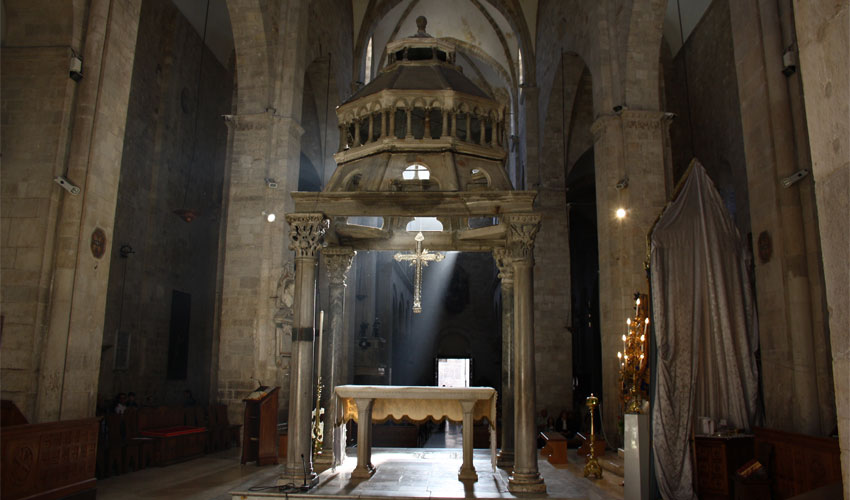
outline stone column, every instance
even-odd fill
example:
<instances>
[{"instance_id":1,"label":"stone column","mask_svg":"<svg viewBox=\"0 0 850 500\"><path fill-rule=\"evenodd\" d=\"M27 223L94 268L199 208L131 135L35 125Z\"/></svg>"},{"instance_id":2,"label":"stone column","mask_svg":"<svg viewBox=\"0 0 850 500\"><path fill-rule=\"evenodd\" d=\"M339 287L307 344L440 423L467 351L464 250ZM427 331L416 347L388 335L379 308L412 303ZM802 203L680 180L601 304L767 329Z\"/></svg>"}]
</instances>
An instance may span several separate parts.
<instances>
[{"instance_id":1,"label":"stone column","mask_svg":"<svg viewBox=\"0 0 850 500\"><path fill-rule=\"evenodd\" d=\"M396 108L393 108L389 110L389 134L390 134L392 138L396 138L395 125Z\"/></svg>"},{"instance_id":2,"label":"stone column","mask_svg":"<svg viewBox=\"0 0 850 500\"><path fill-rule=\"evenodd\" d=\"M507 215L508 231L507 243L513 265L515 293L514 304L515 354L514 378L516 382L515 395L515 455L513 471L509 479L508 489L512 493L545 493L546 487L543 479L538 472L537 458L535 418L536 394L534 344L533 254L534 240L540 225L541 217L537 214Z\"/></svg>"},{"instance_id":3,"label":"stone column","mask_svg":"<svg viewBox=\"0 0 850 500\"><path fill-rule=\"evenodd\" d=\"M811 146L812 174L815 184L820 243L824 269L834 384L834 392L841 459L844 499L850 499L850 381L850 335L846 332L850 320L850 310L847 306L850 301L850 268L847 264L850 245L850 219L848 215L848 192L850 188L850 123L847 118L850 113L850 71L846 62L847 47L850 42L850 32L847 28L850 18L850 8L846 2L836 2L829 5L801 0L794 0L793 7L800 58L800 73L805 91L803 96L807 118L806 122Z\"/></svg>"},{"instance_id":4,"label":"stone column","mask_svg":"<svg viewBox=\"0 0 850 500\"><path fill-rule=\"evenodd\" d=\"M319 354L324 357L322 378L324 386L323 390L322 405L325 409L324 426L324 434L322 454L315 458L318 472L343 462L345 447L343 426L336 426L332 416L337 414L337 399L334 395L335 386L346 384L347 375L344 371L345 358L344 345L344 311L346 280L355 253L351 248L341 247L329 247L322 251L329 282L329 299L328 312L325 330L327 332L326 341L321 343L325 352Z\"/></svg>"},{"instance_id":5,"label":"stone column","mask_svg":"<svg viewBox=\"0 0 850 500\"><path fill-rule=\"evenodd\" d=\"M466 115L466 128L464 140L467 142L472 142L471 131L471 112L467 112Z\"/></svg>"},{"instance_id":6,"label":"stone column","mask_svg":"<svg viewBox=\"0 0 850 500\"><path fill-rule=\"evenodd\" d=\"M448 117L449 111L445 110L447 109L442 109L442 120L441 137L447 137L451 134L449 134L448 125Z\"/></svg>"},{"instance_id":7,"label":"stone column","mask_svg":"<svg viewBox=\"0 0 850 500\"><path fill-rule=\"evenodd\" d=\"M619 434L617 422L619 384L616 352L622 349L621 336L624 332L625 320L633 314L633 296L635 292L648 293L648 284L644 264L646 260L646 235L666 203L665 162L667 155L665 138L668 134L669 120L662 111L627 111L601 117L591 126L594 137L598 240L602 381L601 413L604 431L610 441L614 441ZM627 211L625 219L617 219L614 212L621 207ZM617 189L618 182L627 176L630 184L624 189Z\"/></svg>"},{"instance_id":8,"label":"stone column","mask_svg":"<svg viewBox=\"0 0 850 500\"><path fill-rule=\"evenodd\" d=\"M311 439L311 416L313 393L313 343L315 335L315 295L317 252L320 246L320 241L328 226L328 221L321 213L295 213L285 216L290 227L290 249L295 250L295 310L292 334L292 349L290 395L288 418L288 442L286 466L279 479L280 484L292 483L299 484L306 480L312 485L318 480L312 466Z\"/></svg>"},{"instance_id":9,"label":"stone column","mask_svg":"<svg viewBox=\"0 0 850 500\"><path fill-rule=\"evenodd\" d=\"M423 139L431 139L430 118L430 108L425 108L424 125L424 132Z\"/></svg>"},{"instance_id":10,"label":"stone column","mask_svg":"<svg viewBox=\"0 0 850 500\"><path fill-rule=\"evenodd\" d=\"M387 117L388 113L386 110L382 110L381 113L381 127L380 138L383 139L387 136Z\"/></svg>"},{"instance_id":11,"label":"stone column","mask_svg":"<svg viewBox=\"0 0 850 500\"><path fill-rule=\"evenodd\" d=\"M366 398L356 398L355 402L358 412L357 464L351 475L352 478L363 479L369 479L375 472L375 467L371 462L371 441L372 419L372 410L374 403L374 399Z\"/></svg>"},{"instance_id":12,"label":"stone column","mask_svg":"<svg viewBox=\"0 0 850 500\"><path fill-rule=\"evenodd\" d=\"M475 482L479 479L473 463L473 410L475 405L475 401L460 401L462 409L462 465L458 474L458 479L462 481L470 481Z\"/></svg>"},{"instance_id":13,"label":"stone column","mask_svg":"<svg viewBox=\"0 0 850 500\"><path fill-rule=\"evenodd\" d=\"M457 138L457 113L452 111L451 116L451 132L450 134L452 138Z\"/></svg>"},{"instance_id":14,"label":"stone column","mask_svg":"<svg viewBox=\"0 0 850 500\"><path fill-rule=\"evenodd\" d=\"M359 147L362 143L361 144L360 129L360 120L355 118L354 123L354 147Z\"/></svg>"},{"instance_id":15,"label":"stone column","mask_svg":"<svg viewBox=\"0 0 850 500\"><path fill-rule=\"evenodd\" d=\"M368 136L365 142L368 143L373 141L374 133L374 113L370 113L369 115L368 130Z\"/></svg>"},{"instance_id":16,"label":"stone column","mask_svg":"<svg viewBox=\"0 0 850 500\"><path fill-rule=\"evenodd\" d=\"M412 126L412 109L407 107L406 112L406 126L405 139L413 139Z\"/></svg>"},{"instance_id":17,"label":"stone column","mask_svg":"<svg viewBox=\"0 0 850 500\"><path fill-rule=\"evenodd\" d=\"M501 375L502 379L500 399L502 420L501 427L501 446L497 461L498 467L512 467L514 463L514 380L513 376L514 310L514 300L513 265L506 249L502 248L496 248L493 253L501 281L502 323L502 364Z\"/></svg>"},{"instance_id":18,"label":"stone column","mask_svg":"<svg viewBox=\"0 0 850 500\"><path fill-rule=\"evenodd\" d=\"M486 127L486 118L482 115L480 115L479 118L480 130L479 139L478 143L483 146L485 145Z\"/></svg>"}]
</instances>

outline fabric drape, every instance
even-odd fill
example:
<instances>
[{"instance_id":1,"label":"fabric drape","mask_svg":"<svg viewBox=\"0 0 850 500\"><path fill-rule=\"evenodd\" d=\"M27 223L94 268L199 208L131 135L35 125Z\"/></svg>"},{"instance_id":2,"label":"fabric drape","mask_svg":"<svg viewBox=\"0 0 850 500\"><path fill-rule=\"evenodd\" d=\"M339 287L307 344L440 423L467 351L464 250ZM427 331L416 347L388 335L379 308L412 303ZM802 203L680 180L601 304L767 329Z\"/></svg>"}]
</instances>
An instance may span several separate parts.
<instances>
[{"instance_id":1,"label":"fabric drape","mask_svg":"<svg viewBox=\"0 0 850 500\"><path fill-rule=\"evenodd\" d=\"M758 334L751 287L748 277L747 255L740 236L726 210L722 199L702 166L696 161L677 199L666 209L651 235L651 263L652 301L657 345L656 398L652 413L653 446L659 489L666 500L694 499L690 441L691 430L695 415L727 420L728 425L740 429L752 428L760 414L758 410L758 379L755 355L758 345Z\"/></svg>"}]
</instances>

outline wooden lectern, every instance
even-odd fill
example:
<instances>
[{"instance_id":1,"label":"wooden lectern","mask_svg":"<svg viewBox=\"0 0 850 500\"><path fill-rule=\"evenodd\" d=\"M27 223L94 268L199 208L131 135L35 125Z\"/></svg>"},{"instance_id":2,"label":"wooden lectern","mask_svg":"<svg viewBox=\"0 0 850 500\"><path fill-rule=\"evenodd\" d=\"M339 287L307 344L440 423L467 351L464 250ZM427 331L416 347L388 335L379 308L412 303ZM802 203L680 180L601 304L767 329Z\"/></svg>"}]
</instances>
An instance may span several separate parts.
<instances>
[{"instance_id":1,"label":"wooden lectern","mask_svg":"<svg viewBox=\"0 0 850 500\"><path fill-rule=\"evenodd\" d=\"M278 387L272 388L260 387L243 400L245 404L244 415L241 464L256 460L258 466L278 463L277 445L278 441L277 421L278 417Z\"/></svg>"}]
</instances>

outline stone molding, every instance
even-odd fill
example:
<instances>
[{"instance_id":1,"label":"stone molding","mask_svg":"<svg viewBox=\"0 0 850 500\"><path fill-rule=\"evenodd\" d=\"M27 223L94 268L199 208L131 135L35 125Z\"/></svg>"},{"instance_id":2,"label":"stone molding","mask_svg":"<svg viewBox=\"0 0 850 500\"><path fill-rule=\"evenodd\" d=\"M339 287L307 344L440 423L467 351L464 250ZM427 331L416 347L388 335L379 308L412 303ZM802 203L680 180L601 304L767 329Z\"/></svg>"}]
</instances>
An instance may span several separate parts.
<instances>
[{"instance_id":1,"label":"stone molding","mask_svg":"<svg viewBox=\"0 0 850 500\"><path fill-rule=\"evenodd\" d=\"M325 259L329 283L333 285L339 285L346 286L346 279L356 252L349 247L327 247L322 252Z\"/></svg>"},{"instance_id":2,"label":"stone molding","mask_svg":"<svg viewBox=\"0 0 850 500\"><path fill-rule=\"evenodd\" d=\"M283 125L295 138L299 138L304 134L305 130L296 119L290 116L278 115L272 108L263 113L238 114L234 115L222 115L222 117L229 128L239 131L266 130L276 125Z\"/></svg>"},{"instance_id":3,"label":"stone molding","mask_svg":"<svg viewBox=\"0 0 850 500\"><path fill-rule=\"evenodd\" d=\"M673 113L656 110L630 110L626 109L618 113L604 115L595 120L591 126L591 131L594 138L594 142L598 142L604 135L610 124L615 123L621 123L625 129L648 130L662 130L669 126L675 116Z\"/></svg>"},{"instance_id":4,"label":"stone molding","mask_svg":"<svg viewBox=\"0 0 850 500\"><path fill-rule=\"evenodd\" d=\"M513 282L513 272L512 259L507 249L501 247L493 248L493 257L499 272L498 276L502 281L503 285Z\"/></svg>"},{"instance_id":5,"label":"stone molding","mask_svg":"<svg viewBox=\"0 0 850 500\"><path fill-rule=\"evenodd\" d=\"M534 241L541 224L541 214L523 214L521 215L511 215L505 218L508 225L508 237L507 246L510 256L514 262L533 259Z\"/></svg>"},{"instance_id":6,"label":"stone molding","mask_svg":"<svg viewBox=\"0 0 850 500\"><path fill-rule=\"evenodd\" d=\"M294 251L296 258L315 258L317 252L321 245L321 240L328 228L329 224L329 220L321 213L295 213L286 215L286 219L290 226L290 236L291 242L289 248Z\"/></svg>"}]
</instances>

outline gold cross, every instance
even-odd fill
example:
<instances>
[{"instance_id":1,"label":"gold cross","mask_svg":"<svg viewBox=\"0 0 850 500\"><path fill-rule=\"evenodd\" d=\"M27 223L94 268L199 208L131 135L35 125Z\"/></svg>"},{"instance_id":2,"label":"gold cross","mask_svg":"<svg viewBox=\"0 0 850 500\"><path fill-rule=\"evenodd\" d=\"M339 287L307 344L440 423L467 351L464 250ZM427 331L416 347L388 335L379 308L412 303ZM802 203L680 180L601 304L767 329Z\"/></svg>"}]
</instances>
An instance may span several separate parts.
<instances>
[{"instance_id":1,"label":"gold cross","mask_svg":"<svg viewBox=\"0 0 850 500\"><path fill-rule=\"evenodd\" d=\"M430 261L434 261L438 262L444 259L444 254L434 253L429 253L427 249L422 249L422 244L424 237L421 231L415 236L416 246L416 250L414 254L403 254L399 253L394 255L395 261L410 261L410 265L415 266L414 296L413 313L421 313L421 293L422 267L427 266Z\"/></svg>"}]
</instances>

